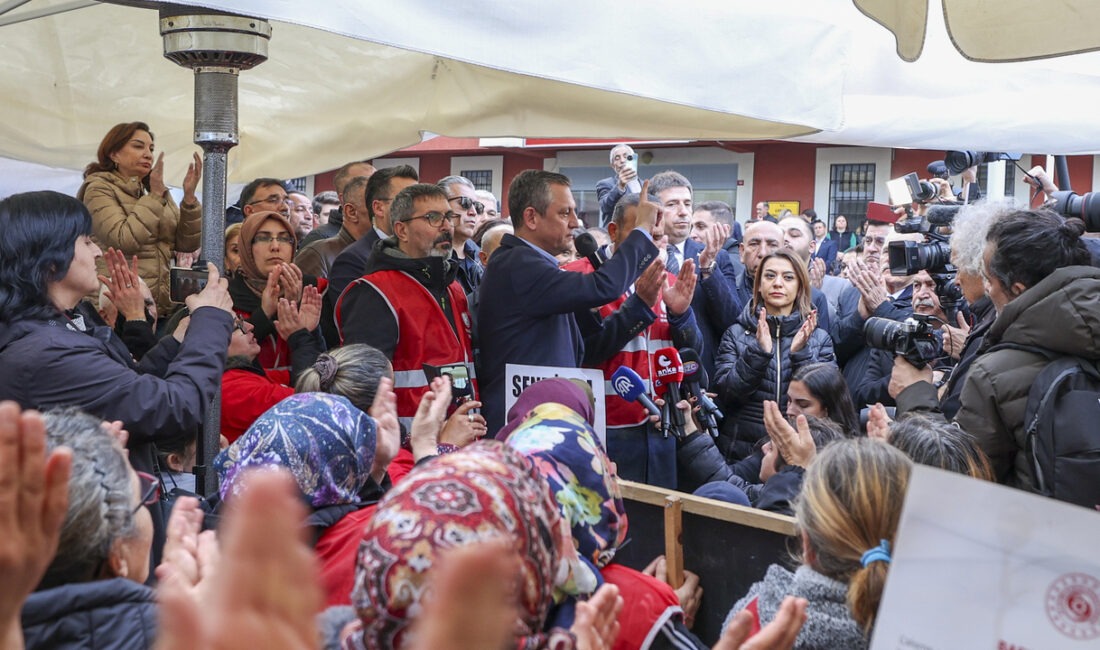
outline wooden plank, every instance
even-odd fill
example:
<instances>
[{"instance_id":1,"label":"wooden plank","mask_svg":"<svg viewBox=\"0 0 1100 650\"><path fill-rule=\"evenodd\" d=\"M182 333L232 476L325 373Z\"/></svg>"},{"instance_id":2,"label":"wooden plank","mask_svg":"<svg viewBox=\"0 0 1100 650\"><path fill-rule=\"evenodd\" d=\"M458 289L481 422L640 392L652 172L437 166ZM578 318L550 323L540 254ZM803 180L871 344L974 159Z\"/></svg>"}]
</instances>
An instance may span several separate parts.
<instances>
[{"instance_id":1,"label":"wooden plank","mask_svg":"<svg viewBox=\"0 0 1100 650\"><path fill-rule=\"evenodd\" d=\"M664 503L664 525L665 551L668 583L675 589L682 587L684 580L683 550L682 543L682 502L679 496L668 495Z\"/></svg>"},{"instance_id":2,"label":"wooden plank","mask_svg":"<svg viewBox=\"0 0 1100 650\"><path fill-rule=\"evenodd\" d=\"M620 481L629 523L627 541L616 554L615 561L640 571L660 554L670 555L666 545L666 498L672 497L680 502L682 568L698 574L704 593L700 608L696 615L693 631L708 646L717 642L724 621L735 602L746 594L752 584L762 579L769 566L776 563L791 567L795 566L791 553L798 548L793 518L750 509L646 485Z\"/></svg>"},{"instance_id":3,"label":"wooden plank","mask_svg":"<svg viewBox=\"0 0 1100 650\"><path fill-rule=\"evenodd\" d=\"M766 530L786 535L796 535L796 522L792 517L696 496L659 487L623 480L618 481L624 498L664 508L666 497L675 496L681 500L683 512Z\"/></svg>"}]
</instances>

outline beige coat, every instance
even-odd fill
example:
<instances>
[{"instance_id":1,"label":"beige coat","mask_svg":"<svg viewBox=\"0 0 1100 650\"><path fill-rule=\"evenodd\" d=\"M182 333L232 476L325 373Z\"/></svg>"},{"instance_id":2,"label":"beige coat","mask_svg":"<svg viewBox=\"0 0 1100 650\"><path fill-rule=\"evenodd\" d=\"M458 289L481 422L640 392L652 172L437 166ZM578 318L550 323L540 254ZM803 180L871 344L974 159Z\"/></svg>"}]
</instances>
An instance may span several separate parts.
<instances>
[{"instance_id":1,"label":"beige coat","mask_svg":"<svg viewBox=\"0 0 1100 650\"><path fill-rule=\"evenodd\" d=\"M101 248L113 247L130 257L137 254L139 275L149 286L156 302L159 314L163 317L171 312L169 273L173 251L194 252L201 244L202 210L198 204L180 209L169 194L162 198L146 193L138 178L127 179L114 172L95 172L86 178L76 196L91 212L93 223L93 236Z\"/></svg>"}]
</instances>

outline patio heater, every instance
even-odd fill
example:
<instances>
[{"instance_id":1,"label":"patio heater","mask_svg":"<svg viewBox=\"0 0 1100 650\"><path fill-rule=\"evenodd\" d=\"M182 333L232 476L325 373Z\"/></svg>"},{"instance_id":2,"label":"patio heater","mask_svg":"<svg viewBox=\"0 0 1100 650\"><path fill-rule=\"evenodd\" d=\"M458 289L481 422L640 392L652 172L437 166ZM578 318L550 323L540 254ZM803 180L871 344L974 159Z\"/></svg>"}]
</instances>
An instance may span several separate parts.
<instances>
[{"instance_id":1,"label":"patio heater","mask_svg":"<svg viewBox=\"0 0 1100 650\"><path fill-rule=\"evenodd\" d=\"M177 5L155 5L160 13L160 26L165 58L194 71L194 142L203 149L202 199L203 209L202 252L199 264L205 269L207 261L213 262L224 274L224 239L228 151L239 143L238 120L238 78L241 71L253 68L266 60L272 28L266 20ZM220 449L220 390L207 410L203 433L197 445L196 490L208 496L217 490L216 477L211 467L213 458ZM120 3L150 6L139 1Z\"/></svg>"}]
</instances>

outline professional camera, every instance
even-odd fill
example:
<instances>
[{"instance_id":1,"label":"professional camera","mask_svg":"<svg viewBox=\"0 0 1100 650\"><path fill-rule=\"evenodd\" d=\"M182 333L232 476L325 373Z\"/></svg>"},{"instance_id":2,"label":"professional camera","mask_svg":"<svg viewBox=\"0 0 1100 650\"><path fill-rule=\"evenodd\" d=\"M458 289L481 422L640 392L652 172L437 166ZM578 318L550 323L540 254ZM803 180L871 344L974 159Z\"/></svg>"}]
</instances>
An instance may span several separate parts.
<instances>
[{"instance_id":1,"label":"professional camera","mask_svg":"<svg viewBox=\"0 0 1100 650\"><path fill-rule=\"evenodd\" d=\"M1052 209L1063 216L1080 218L1084 222L1087 232L1100 232L1100 192L1090 192L1080 195L1068 190L1057 191L1052 194L1053 204Z\"/></svg>"},{"instance_id":2,"label":"professional camera","mask_svg":"<svg viewBox=\"0 0 1100 650\"><path fill-rule=\"evenodd\" d=\"M915 314L909 318L901 322L879 317L872 317L867 320L864 327L865 343L870 347L885 350L904 358L915 367L922 368L942 355L942 344L932 325L932 317L919 314Z\"/></svg>"},{"instance_id":3,"label":"professional camera","mask_svg":"<svg viewBox=\"0 0 1100 650\"><path fill-rule=\"evenodd\" d=\"M941 233L940 229L951 225L960 205L930 205L923 216L915 215L895 223L895 231L901 234L917 233L924 234L925 242L921 243L909 241L892 241L888 247L888 256L891 273L897 276L908 276L925 269L931 274L943 273L953 274L956 270L950 262L950 249L948 236Z\"/></svg>"},{"instance_id":4,"label":"professional camera","mask_svg":"<svg viewBox=\"0 0 1100 650\"><path fill-rule=\"evenodd\" d=\"M1021 153L961 151L945 151L944 162L950 174L955 175L960 174L968 168L978 165L1001 160L1016 161L1021 157Z\"/></svg>"}]
</instances>

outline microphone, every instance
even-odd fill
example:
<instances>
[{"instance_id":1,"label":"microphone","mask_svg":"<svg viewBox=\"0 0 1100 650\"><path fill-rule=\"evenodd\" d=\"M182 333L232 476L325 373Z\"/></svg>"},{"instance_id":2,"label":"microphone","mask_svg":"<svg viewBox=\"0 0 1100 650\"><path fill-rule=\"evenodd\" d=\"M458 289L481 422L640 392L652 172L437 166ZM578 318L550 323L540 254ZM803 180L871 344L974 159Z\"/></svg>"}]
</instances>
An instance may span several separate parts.
<instances>
[{"instance_id":1,"label":"microphone","mask_svg":"<svg viewBox=\"0 0 1100 650\"><path fill-rule=\"evenodd\" d=\"M595 269L599 269L607 260L606 249L600 246L593 235L591 233L585 232L574 238L574 245L578 255L588 259Z\"/></svg>"},{"instance_id":2,"label":"microphone","mask_svg":"<svg viewBox=\"0 0 1100 650\"><path fill-rule=\"evenodd\" d=\"M656 405L647 395L644 381L634 370L626 366L620 366L613 374L611 380L614 391L622 398L627 401L636 402L643 406L651 415L660 416L661 412Z\"/></svg>"},{"instance_id":3,"label":"microphone","mask_svg":"<svg viewBox=\"0 0 1100 650\"><path fill-rule=\"evenodd\" d=\"M679 351L684 367L684 387L695 397L704 426L713 437L718 437L717 420L724 418L722 413L717 406L709 397L705 391L709 383L705 368L701 365L698 354L694 349L682 347Z\"/></svg>"},{"instance_id":4,"label":"microphone","mask_svg":"<svg viewBox=\"0 0 1100 650\"><path fill-rule=\"evenodd\" d=\"M676 349L671 347L659 349L653 353L654 383L655 394L664 399L668 408L668 414L671 422L669 430L664 431L666 437L670 429L678 437L682 437L686 422L683 412L676 406L683 398L680 388L681 383L684 377L684 367L680 356Z\"/></svg>"}]
</instances>

